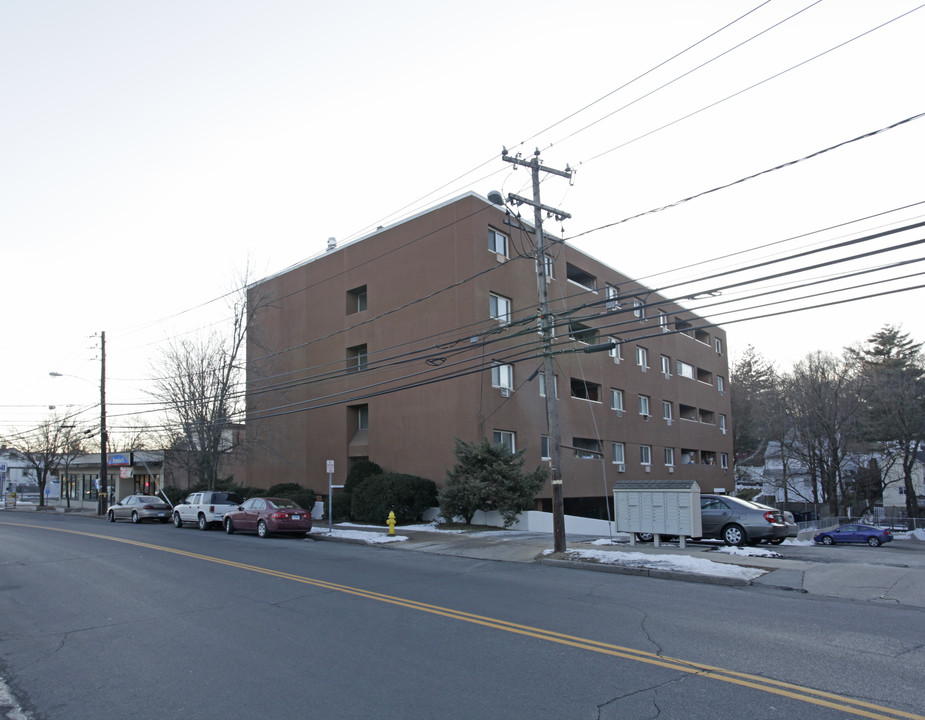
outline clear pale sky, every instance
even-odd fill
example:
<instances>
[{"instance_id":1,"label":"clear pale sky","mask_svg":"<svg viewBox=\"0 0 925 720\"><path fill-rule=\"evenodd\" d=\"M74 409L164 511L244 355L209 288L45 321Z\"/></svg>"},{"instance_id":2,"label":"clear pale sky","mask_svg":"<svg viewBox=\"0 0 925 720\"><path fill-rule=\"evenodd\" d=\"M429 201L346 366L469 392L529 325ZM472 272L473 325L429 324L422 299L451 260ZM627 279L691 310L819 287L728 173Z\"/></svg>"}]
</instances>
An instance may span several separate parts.
<instances>
[{"instance_id":1,"label":"clear pale sky","mask_svg":"<svg viewBox=\"0 0 925 720\"><path fill-rule=\"evenodd\" d=\"M920 245L840 264L833 261L925 237L922 228L764 268L703 281L707 276L921 221L924 214L925 117L812 158L643 217L624 220L832 147L925 112L925 9L912 0L732 1L727 0L415 2L171 1L145 3L6 0L0 7L0 236L4 322L0 352L0 433L26 429L54 405L63 413L98 401L98 331L107 332L107 398L114 414L145 398L142 381L164 342L227 316L223 297L248 262L259 277L321 253L329 235L343 242L467 191L528 193L527 174L500 160L501 147L530 154L539 147L545 165L576 168L573 185L554 177L543 183L543 202L572 213L563 233L574 245L653 288L686 282L669 294L693 294L750 278L827 262L825 267L723 292L721 307L697 299L684 304L727 328L732 358L750 343L784 370L811 350L839 351L891 322L925 341L922 289L771 318L734 320L923 284L921 263L883 269L836 283L821 283L834 275L925 257ZM750 300L746 296L810 281L816 286ZM781 302L790 296L847 287L823 298ZM77 377L48 378L50 370Z\"/></svg>"}]
</instances>

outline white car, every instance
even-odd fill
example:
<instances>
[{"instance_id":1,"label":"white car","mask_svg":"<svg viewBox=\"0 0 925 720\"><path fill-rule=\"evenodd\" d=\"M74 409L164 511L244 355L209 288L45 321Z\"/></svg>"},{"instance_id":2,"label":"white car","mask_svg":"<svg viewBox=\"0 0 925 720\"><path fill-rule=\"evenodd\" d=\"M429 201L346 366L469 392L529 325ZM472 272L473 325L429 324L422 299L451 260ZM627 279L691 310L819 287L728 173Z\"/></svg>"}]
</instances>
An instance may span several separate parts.
<instances>
[{"instance_id":1,"label":"white car","mask_svg":"<svg viewBox=\"0 0 925 720\"><path fill-rule=\"evenodd\" d=\"M202 530L206 530L213 526L221 527L223 516L228 512L234 510L244 502L243 498L233 492L221 491L203 491L190 494L182 503L175 505L173 513L173 523L176 528L181 528L184 523L195 523Z\"/></svg>"}]
</instances>

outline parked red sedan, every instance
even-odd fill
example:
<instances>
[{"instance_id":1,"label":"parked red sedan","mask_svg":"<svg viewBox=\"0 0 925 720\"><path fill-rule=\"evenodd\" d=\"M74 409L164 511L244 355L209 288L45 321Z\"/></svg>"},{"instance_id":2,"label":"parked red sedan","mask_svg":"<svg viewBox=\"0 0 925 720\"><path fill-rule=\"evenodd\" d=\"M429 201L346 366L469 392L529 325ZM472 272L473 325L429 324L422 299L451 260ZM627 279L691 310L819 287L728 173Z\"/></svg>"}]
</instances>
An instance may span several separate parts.
<instances>
[{"instance_id":1,"label":"parked red sedan","mask_svg":"<svg viewBox=\"0 0 925 720\"><path fill-rule=\"evenodd\" d=\"M313 528L311 514L294 501L286 498L250 498L235 510L228 512L224 515L223 523L226 533L232 534L236 531L247 532L256 532L259 537L267 537L271 534L286 534L304 536Z\"/></svg>"}]
</instances>

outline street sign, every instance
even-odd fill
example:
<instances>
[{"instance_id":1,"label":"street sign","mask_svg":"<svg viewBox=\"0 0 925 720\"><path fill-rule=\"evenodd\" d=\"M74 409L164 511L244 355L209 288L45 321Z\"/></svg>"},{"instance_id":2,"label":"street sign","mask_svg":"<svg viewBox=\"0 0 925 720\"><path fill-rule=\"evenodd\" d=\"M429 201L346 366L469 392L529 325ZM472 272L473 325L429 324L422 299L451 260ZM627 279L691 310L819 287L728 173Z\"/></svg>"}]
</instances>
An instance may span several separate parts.
<instances>
[{"instance_id":1,"label":"street sign","mask_svg":"<svg viewBox=\"0 0 925 720\"><path fill-rule=\"evenodd\" d=\"M327 460L326 463L326 472L330 474L334 473L335 471L335 465L334 460Z\"/></svg>"}]
</instances>

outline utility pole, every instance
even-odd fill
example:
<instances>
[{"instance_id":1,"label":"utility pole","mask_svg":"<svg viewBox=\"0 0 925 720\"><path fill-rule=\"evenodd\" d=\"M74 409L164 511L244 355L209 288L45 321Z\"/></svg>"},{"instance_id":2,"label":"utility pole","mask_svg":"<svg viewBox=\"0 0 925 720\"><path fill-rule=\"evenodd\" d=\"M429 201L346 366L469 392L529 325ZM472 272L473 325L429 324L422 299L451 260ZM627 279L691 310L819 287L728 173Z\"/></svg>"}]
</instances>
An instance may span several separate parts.
<instances>
[{"instance_id":1,"label":"utility pole","mask_svg":"<svg viewBox=\"0 0 925 720\"><path fill-rule=\"evenodd\" d=\"M108 467L107 444L108 437L107 432L106 417L105 382L106 377L105 364L106 353L105 348L105 331L101 331L101 370L100 393L101 421L101 443L100 480L98 494L98 514L103 515L107 512L108 500Z\"/></svg>"},{"instance_id":2,"label":"utility pole","mask_svg":"<svg viewBox=\"0 0 925 720\"><path fill-rule=\"evenodd\" d=\"M533 200L510 193L507 200L516 205L526 204L534 207L534 220L537 251L537 279L540 308L540 324L542 337L546 394L547 422L550 434L554 551L558 553L566 552L565 522L561 466L561 445L552 347L554 320L549 309L545 242L542 224L544 211L561 220L572 217L568 213L543 205L540 199L540 172L552 174L571 180L572 173L567 165L564 171L543 166L540 162L538 148L529 162L518 156L510 157L505 149L502 154L503 161L530 168L532 178Z\"/></svg>"}]
</instances>

